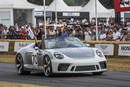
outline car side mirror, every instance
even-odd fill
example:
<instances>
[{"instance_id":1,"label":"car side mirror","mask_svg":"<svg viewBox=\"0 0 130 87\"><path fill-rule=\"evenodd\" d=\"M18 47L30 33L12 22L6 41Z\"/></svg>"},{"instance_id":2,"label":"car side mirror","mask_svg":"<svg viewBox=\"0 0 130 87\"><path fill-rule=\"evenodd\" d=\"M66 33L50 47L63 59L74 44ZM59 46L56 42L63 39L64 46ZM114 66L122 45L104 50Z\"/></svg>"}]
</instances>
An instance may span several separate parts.
<instances>
[{"instance_id":1,"label":"car side mirror","mask_svg":"<svg viewBox=\"0 0 130 87\"><path fill-rule=\"evenodd\" d=\"M39 50L39 47L35 47L35 50Z\"/></svg>"}]
</instances>

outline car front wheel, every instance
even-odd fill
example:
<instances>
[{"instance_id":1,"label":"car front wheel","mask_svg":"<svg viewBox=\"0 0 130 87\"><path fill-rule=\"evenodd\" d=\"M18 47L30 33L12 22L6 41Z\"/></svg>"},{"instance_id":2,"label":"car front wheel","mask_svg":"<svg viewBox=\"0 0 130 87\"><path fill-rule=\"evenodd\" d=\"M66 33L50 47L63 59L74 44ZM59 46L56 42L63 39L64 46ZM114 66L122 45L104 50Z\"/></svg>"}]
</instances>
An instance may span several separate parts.
<instances>
[{"instance_id":1,"label":"car front wheel","mask_svg":"<svg viewBox=\"0 0 130 87\"><path fill-rule=\"evenodd\" d=\"M44 75L47 77L49 77L53 75L52 71L52 67L51 58L50 60L49 56L45 56L43 60L43 67Z\"/></svg>"},{"instance_id":2,"label":"car front wheel","mask_svg":"<svg viewBox=\"0 0 130 87\"><path fill-rule=\"evenodd\" d=\"M16 56L16 65L17 71L19 75L25 75L30 74L30 71L24 71L24 65L22 56L19 54Z\"/></svg>"}]
</instances>

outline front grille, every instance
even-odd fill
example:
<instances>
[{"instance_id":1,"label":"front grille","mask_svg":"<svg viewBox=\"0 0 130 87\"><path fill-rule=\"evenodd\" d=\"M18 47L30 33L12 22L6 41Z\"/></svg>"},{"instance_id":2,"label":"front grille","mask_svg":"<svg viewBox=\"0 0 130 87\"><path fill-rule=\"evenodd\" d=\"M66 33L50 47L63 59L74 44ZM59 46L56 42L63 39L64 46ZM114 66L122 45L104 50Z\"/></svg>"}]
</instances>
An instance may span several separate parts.
<instances>
[{"instance_id":1,"label":"front grille","mask_svg":"<svg viewBox=\"0 0 130 87\"><path fill-rule=\"evenodd\" d=\"M100 62L100 65L101 69L106 69L107 68L106 61L102 61L104 62Z\"/></svg>"},{"instance_id":2,"label":"front grille","mask_svg":"<svg viewBox=\"0 0 130 87\"><path fill-rule=\"evenodd\" d=\"M90 65L92 66L77 66L75 70L76 71L85 71L96 70L95 65Z\"/></svg>"},{"instance_id":3,"label":"front grille","mask_svg":"<svg viewBox=\"0 0 130 87\"><path fill-rule=\"evenodd\" d=\"M70 65L71 64L65 63L61 63L63 64L59 64L58 69L58 71L67 71L67 70Z\"/></svg>"},{"instance_id":4,"label":"front grille","mask_svg":"<svg viewBox=\"0 0 130 87\"><path fill-rule=\"evenodd\" d=\"M71 71L74 71L74 67L75 69L74 65L71 69Z\"/></svg>"},{"instance_id":5,"label":"front grille","mask_svg":"<svg viewBox=\"0 0 130 87\"><path fill-rule=\"evenodd\" d=\"M97 70L99 70L99 66L97 64L96 66Z\"/></svg>"}]
</instances>

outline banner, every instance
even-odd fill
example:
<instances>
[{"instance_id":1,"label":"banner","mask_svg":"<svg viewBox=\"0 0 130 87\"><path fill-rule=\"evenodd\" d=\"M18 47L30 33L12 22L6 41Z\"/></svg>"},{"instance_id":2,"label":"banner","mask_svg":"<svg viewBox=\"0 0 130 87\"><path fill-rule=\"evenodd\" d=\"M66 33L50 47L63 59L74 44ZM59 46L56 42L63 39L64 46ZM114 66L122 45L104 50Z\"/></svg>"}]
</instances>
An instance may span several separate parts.
<instances>
[{"instance_id":1,"label":"banner","mask_svg":"<svg viewBox=\"0 0 130 87\"><path fill-rule=\"evenodd\" d=\"M14 52L16 52L22 48L29 45L30 44L34 42L15 42L14 48Z\"/></svg>"},{"instance_id":2,"label":"banner","mask_svg":"<svg viewBox=\"0 0 130 87\"><path fill-rule=\"evenodd\" d=\"M95 44L95 47L101 50L102 50L103 54L109 56L113 56L114 54L114 45L112 44Z\"/></svg>"},{"instance_id":3,"label":"banner","mask_svg":"<svg viewBox=\"0 0 130 87\"><path fill-rule=\"evenodd\" d=\"M119 12L130 11L130 0L114 0L115 12Z\"/></svg>"},{"instance_id":4,"label":"banner","mask_svg":"<svg viewBox=\"0 0 130 87\"><path fill-rule=\"evenodd\" d=\"M69 17L74 16L78 16L76 17L80 16L80 13L76 12L73 13L69 12L63 12L63 15L61 16L71 16Z\"/></svg>"},{"instance_id":5,"label":"banner","mask_svg":"<svg viewBox=\"0 0 130 87\"><path fill-rule=\"evenodd\" d=\"M130 44L121 44L120 46L119 44L118 52L118 56L130 56Z\"/></svg>"},{"instance_id":6,"label":"banner","mask_svg":"<svg viewBox=\"0 0 130 87\"><path fill-rule=\"evenodd\" d=\"M43 16L43 12L34 12L34 16Z\"/></svg>"},{"instance_id":7,"label":"banner","mask_svg":"<svg viewBox=\"0 0 130 87\"><path fill-rule=\"evenodd\" d=\"M0 42L0 52L8 52L9 50L9 42Z\"/></svg>"}]
</instances>

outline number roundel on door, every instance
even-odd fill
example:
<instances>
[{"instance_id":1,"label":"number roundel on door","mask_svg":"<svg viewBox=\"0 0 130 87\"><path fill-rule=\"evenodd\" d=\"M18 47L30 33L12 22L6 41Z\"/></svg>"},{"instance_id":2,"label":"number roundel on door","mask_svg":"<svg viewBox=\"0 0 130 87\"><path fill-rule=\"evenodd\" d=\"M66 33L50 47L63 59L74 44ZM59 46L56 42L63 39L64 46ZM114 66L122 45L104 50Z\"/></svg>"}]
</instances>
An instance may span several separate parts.
<instances>
[{"instance_id":1,"label":"number roundel on door","mask_svg":"<svg viewBox=\"0 0 130 87\"><path fill-rule=\"evenodd\" d=\"M36 55L32 55L32 63L34 66L38 66L37 56Z\"/></svg>"}]
</instances>

